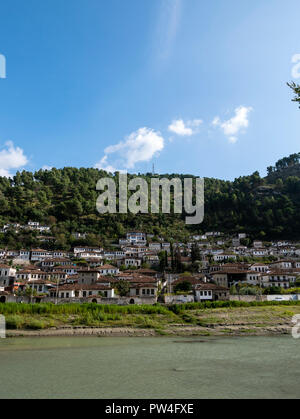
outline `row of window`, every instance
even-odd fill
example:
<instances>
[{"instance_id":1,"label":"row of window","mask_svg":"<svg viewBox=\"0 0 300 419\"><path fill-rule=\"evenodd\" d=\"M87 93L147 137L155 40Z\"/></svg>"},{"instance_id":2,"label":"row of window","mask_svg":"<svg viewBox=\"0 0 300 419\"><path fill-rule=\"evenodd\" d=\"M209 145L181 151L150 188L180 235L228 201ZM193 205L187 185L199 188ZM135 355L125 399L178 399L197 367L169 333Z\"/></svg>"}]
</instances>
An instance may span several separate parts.
<instances>
[{"instance_id":1,"label":"row of window","mask_svg":"<svg viewBox=\"0 0 300 419\"><path fill-rule=\"evenodd\" d=\"M83 297L86 298L86 297L94 295L93 291L83 291ZM68 292L61 292L60 295L61 298L70 298L70 293ZM103 292L105 298L109 297L108 296L108 292L106 291ZM55 295L55 293L50 293L51 297L54 297Z\"/></svg>"},{"instance_id":2,"label":"row of window","mask_svg":"<svg viewBox=\"0 0 300 419\"><path fill-rule=\"evenodd\" d=\"M146 288L148 289L142 289L142 295L155 295L155 290L153 289ZM136 289L136 295L140 295L140 289Z\"/></svg>"},{"instance_id":3,"label":"row of window","mask_svg":"<svg viewBox=\"0 0 300 419\"><path fill-rule=\"evenodd\" d=\"M212 291L200 291L200 296L212 296Z\"/></svg>"}]
</instances>

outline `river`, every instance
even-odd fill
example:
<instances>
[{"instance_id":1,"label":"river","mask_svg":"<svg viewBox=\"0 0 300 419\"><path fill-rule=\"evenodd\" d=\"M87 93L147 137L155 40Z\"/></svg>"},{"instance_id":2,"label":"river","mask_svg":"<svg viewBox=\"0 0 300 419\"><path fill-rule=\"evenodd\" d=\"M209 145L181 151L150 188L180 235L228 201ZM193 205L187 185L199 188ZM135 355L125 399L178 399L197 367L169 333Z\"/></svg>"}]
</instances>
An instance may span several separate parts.
<instances>
[{"instance_id":1,"label":"river","mask_svg":"<svg viewBox=\"0 0 300 419\"><path fill-rule=\"evenodd\" d=\"M118 398L122 399L139 398L193 398L300 398L300 341L286 336L281 337L173 338L169 337L145 338L49 337L0 339L0 398Z\"/></svg>"}]
</instances>

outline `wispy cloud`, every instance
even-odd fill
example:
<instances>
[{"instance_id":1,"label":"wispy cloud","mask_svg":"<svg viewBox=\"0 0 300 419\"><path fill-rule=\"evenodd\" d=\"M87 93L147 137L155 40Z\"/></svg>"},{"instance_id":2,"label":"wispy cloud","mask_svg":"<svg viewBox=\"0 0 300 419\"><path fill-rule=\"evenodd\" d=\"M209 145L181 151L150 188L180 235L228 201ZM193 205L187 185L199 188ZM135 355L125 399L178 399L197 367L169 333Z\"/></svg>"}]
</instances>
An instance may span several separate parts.
<instances>
[{"instance_id":1,"label":"wispy cloud","mask_svg":"<svg viewBox=\"0 0 300 419\"><path fill-rule=\"evenodd\" d=\"M107 160L108 156L106 155L97 163L96 163L94 167L105 171L108 172L114 173L115 172L118 170L117 168L109 164L108 164Z\"/></svg>"},{"instance_id":2,"label":"wispy cloud","mask_svg":"<svg viewBox=\"0 0 300 419\"><path fill-rule=\"evenodd\" d=\"M126 137L124 141L119 142L118 144L107 147L104 151L104 156L94 167L111 172L115 172L117 165L121 170L134 169L137 163L145 162L149 161L164 148L164 139L160 133L151 129L144 127L132 133ZM107 161L110 155L114 155L113 161L116 162L112 164Z\"/></svg>"},{"instance_id":3,"label":"wispy cloud","mask_svg":"<svg viewBox=\"0 0 300 419\"><path fill-rule=\"evenodd\" d=\"M198 128L203 122L202 120L198 119L193 120L185 122L181 119L177 119L179 120L173 120L171 124L169 125L168 130L173 133L179 136L191 136L198 132Z\"/></svg>"},{"instance_id":4,"label":"wispy cloud","mask_svg":"<svg viewBox=\"0 0 300 419\"><path fill-rule=\"evenodd\" d=\"M161 65L167 62L173 50L175 42L181 19L182 9L182 0L162 0L161 2L157 26L155 45L157 58L160 64Z\"/></svg>"},{"instance_id":5,"label":"wispy cloud","mask_svg":"<svg viewBox=\"0 0 300 419\"><path fill-rule=\"evenodd\" d=\"M220 127L220 128L231 143L236 143L238 139L238 135L243 132L248 128L249 124L249 114L254 108L250 107L241 106L235 109L235 115L231 118L225 121L221 121L220 117L215 117L213 121L212 120L212 125L216 127Z\"/></svg>"},{"instance_id":6,"label":"wispy cloud","mask_svg":"<svg viewBox=\"0 0 300 419\"><path fill-rule=\"evenodd\" d=\"M28 162L28 158L24 155L24 151L19 147L14 146L13 142L9 141L5 143L5 147L0 151L0 176L8 177L12 177L13 175L12 171L19 169L26 165Z\"/></svg>"}]
</instances>

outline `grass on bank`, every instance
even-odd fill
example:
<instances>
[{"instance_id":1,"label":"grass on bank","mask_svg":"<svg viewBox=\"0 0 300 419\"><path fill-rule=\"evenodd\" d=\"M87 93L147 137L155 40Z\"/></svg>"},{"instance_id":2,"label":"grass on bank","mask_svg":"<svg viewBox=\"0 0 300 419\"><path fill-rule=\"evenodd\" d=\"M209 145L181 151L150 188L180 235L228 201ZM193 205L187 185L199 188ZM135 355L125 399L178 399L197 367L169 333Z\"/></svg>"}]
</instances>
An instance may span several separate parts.
<instances>
[{"instance_id":1,"label":"grass on bank","mask_svg":"<svg viewBox=\"0 0 300 419\"><path fill-rule=\"evenodd\" d=\"M131 305L127 306L86 304L67 304L61 305L47 304L28 304L6 303L0 304L0 314L5 315L7 328L23 330L27 329L36 330L48 329L52 327L77 326L94 327L122 327L149 328L157 330L163 335L168 327L179 325L192 325L206 327L224 325L253 325L260 327L290 322L292 316L300 313L300 302L295 301L273 302L253 302L249 303L237 301L231 301L221 302L192 303L179 305L164 306L157 304L152 306L148 305Z\"/></svg>"}]
</instances>

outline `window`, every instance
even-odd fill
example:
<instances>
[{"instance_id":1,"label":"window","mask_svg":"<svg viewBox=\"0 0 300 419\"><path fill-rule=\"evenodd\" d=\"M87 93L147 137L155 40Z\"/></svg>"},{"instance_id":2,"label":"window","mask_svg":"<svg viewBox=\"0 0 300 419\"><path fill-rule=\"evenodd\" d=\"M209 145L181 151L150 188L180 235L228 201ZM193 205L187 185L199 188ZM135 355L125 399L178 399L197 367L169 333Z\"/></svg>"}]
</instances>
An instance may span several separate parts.
<instances>
[{"instance_id":1,"label":"window","mask_svg":"<svg viewBox=\"0 0 300 419\"><path fill-rule=\"evenodd\" d=\"M61 293L61 298L64 298L64 293Z\"/></svg>"},{"instance_id":2,"label":"window","mask_svg":"<svg viewBox=\"0 0 300 419\"><path fill-rule=\"evenodd\" d=\"M83 297L86 297L86 291L83 291Z\"/></svg>"},{"instance_id":3,"label":"window","mask_svg":"<svg viewBox=\"0 0 300 419\"><path fill-rule=\"evenodd\" d=\"M66 293L66 298L69 298L69 293Z\"/></svg>"}]
</instances>

